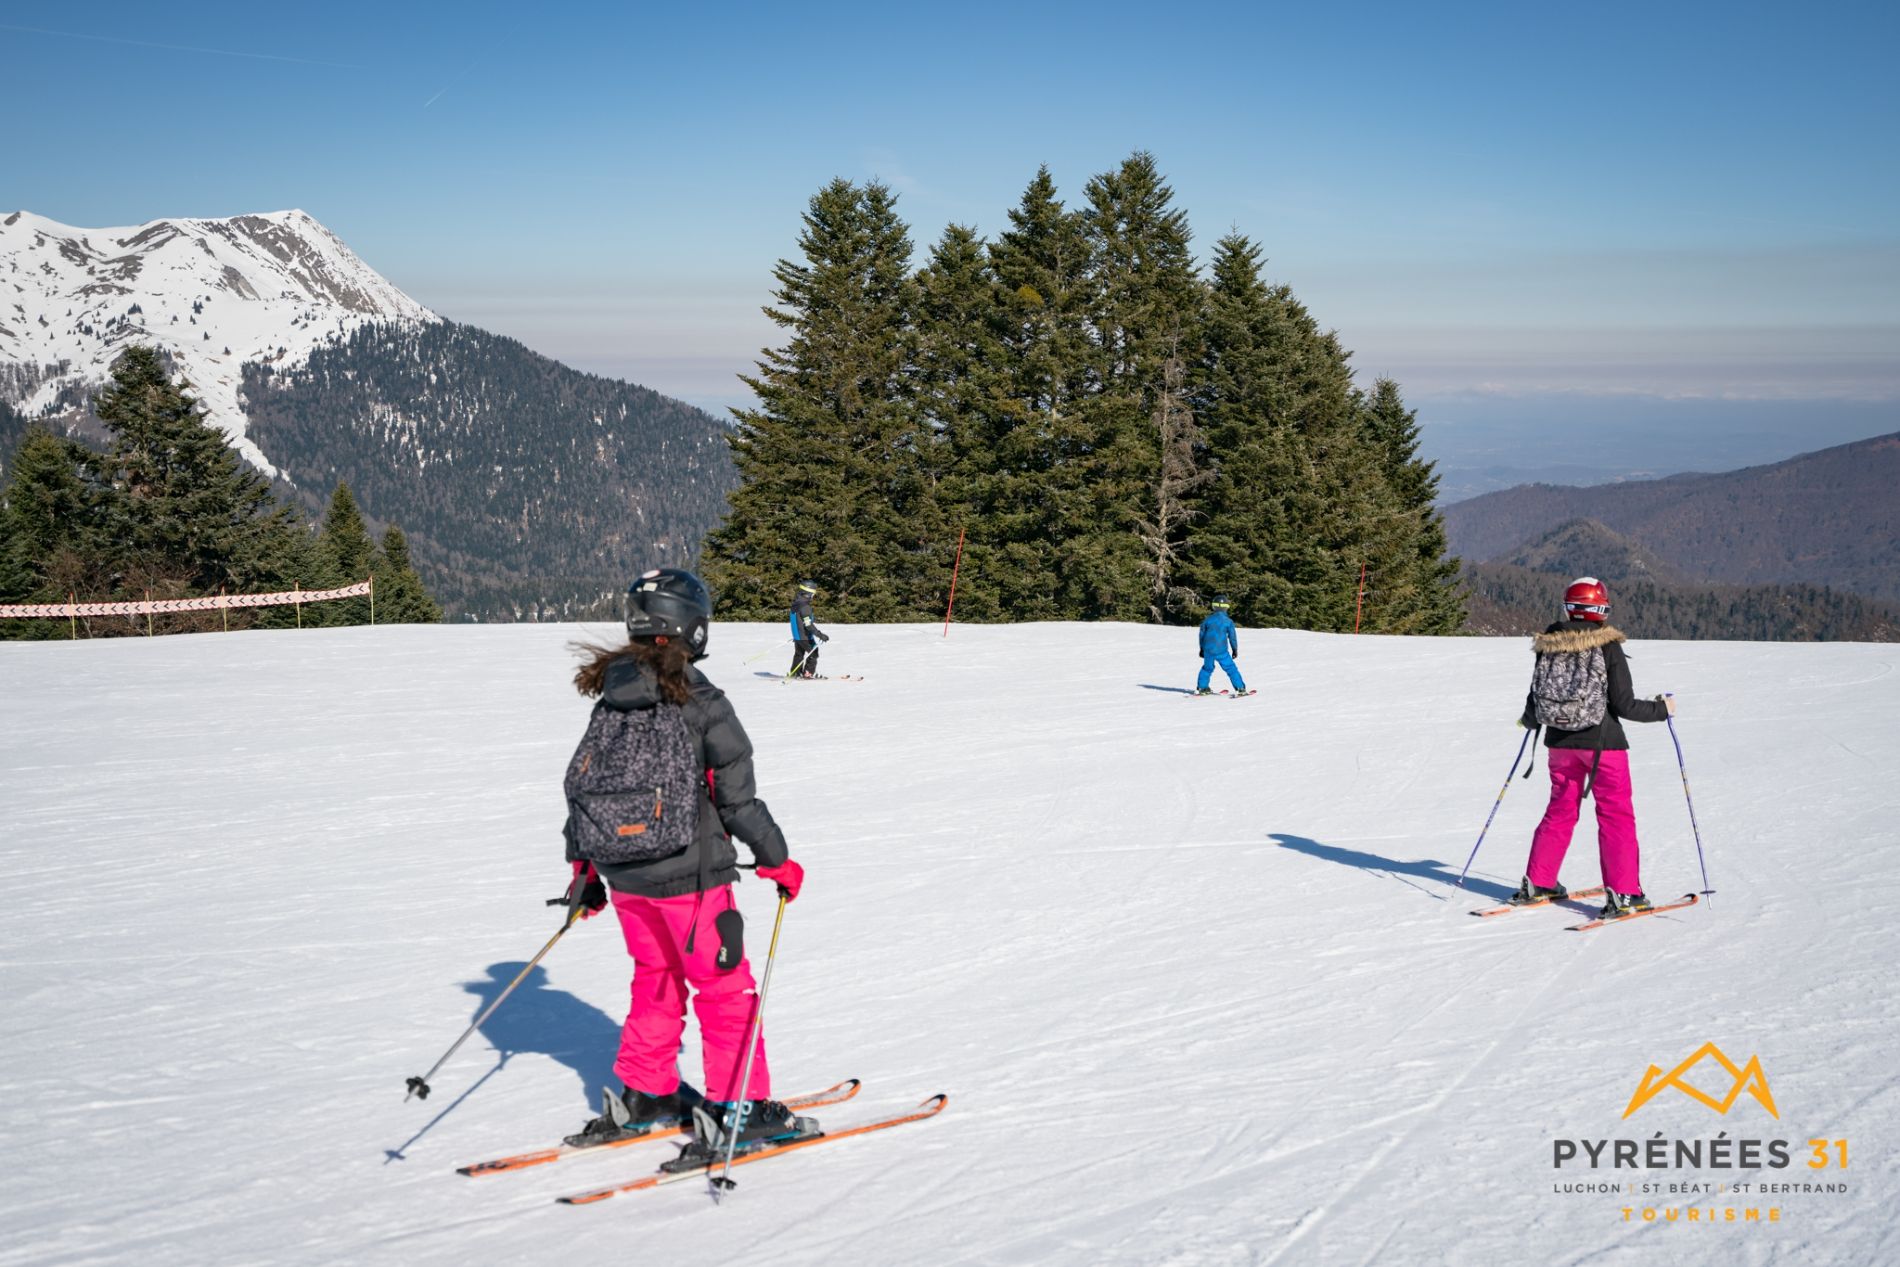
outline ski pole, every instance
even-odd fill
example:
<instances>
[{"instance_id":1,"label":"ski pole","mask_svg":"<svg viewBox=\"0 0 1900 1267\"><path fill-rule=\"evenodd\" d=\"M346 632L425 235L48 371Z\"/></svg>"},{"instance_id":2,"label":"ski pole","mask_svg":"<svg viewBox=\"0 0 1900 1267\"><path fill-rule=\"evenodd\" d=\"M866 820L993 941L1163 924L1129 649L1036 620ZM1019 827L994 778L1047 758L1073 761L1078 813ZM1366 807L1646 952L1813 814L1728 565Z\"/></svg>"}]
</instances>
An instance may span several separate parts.
<instances>
[{"instance_id":1,"label":"ski pole","mask_svg":"<svg viewBox=\"0 0 1900 1267\"><path fill-rule=\"evenodd\" d=\"M808 658L816 648L817 644L814 640L810 649L799 656L792 667L784 676L788 680L796 676Z\"/></svg>"},{"instance_id":2,"label":"ski pole","mask_svg":"<svg viewBox=\"0 0 1900 1267\"><path fill-rule=\"evenodd\" d=\"M1680 742L1673 724L1673 713L1666 720L1677 756L1694 838L1696 845L1704 886L1701 894L1712 896L1714 891L1709 885L1705 857L1700 839L1686 767Z\"/></svg>"},{"instance_id":3,"label":"ski pole","mask_svg":"<svg viewBox=\"0 0 1900 1267\"><path fill-rule=\"evenodd\" d=\"M734 1119L730 1126L726 1159L722 1173L709 1181L716 1202L721 1191L728 1191L736 1187L729 1175L745 1113L750 1086L749 1080L762 1023L763 1012L771 978L781 926L788 899L782 889L764 971L759 988L734 1110Z\"/></svg>"},{"instance_id":4,"label":"ski pole","mask_svg":"<svg viewBox=\"0 0 1900 1267\"><path fill-rule=\"evenodd\" d=\"M585 908L574 902L563 925L486 1009L482 1011L468 1028L430 1069L423 1075L406 1079L408 1092L405 1096L405 1104L412 1095L426 1100L431 1090L428 1081L450 1058L466 1039L478 1029L501 1005L569 929L577 922ZM549 904L568 904L566 899L559 899Z\"/></svg>"},{"instance_id":5,"label":"ski pole","mask_svg":"<svg viewBox=\"0 0 1900 1267\"><path fill-rule=\"evenodd\" d=\"M793 640L788 637L746 658L742 663L748 664L753 663Z\"/></svg>"},{"instance_id":6,"label":"ski pole","mask_svg":"<svg viewBox=\"0 0 1900 1267\"><path fill-rule=\"evenodd\" d=\"M1505 780L1460 875L1455 887L1462 888L1467 874L1485 835L1517 771L1518 765L1522 760L1527 746L1539 728L1528 728Z\"/></svg>"}]
</instances>

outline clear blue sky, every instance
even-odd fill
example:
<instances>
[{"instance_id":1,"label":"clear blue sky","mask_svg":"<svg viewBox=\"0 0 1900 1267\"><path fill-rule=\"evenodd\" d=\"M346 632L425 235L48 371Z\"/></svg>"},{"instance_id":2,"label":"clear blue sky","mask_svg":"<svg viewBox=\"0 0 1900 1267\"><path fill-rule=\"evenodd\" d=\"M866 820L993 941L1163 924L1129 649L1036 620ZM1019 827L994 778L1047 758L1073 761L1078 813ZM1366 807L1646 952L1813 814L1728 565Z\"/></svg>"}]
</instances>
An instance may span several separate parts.
<instances>
[{"instance_id":1,"label":"clear blue sky","mask_svg":"<svg viewBox=\"0 0 1900 1267\"><path fill-rule=\"evenodd\" d=\"M1136 148L1156 155L1205 248L1232 227L1259 239L1283 279L1353 348L1362 374L1392 373L1443 441L1489 417L1522 442L1562 432L1582 413L1720 432L1719 413L1672 411L1676 398L1779 402L1791 441L1812 437L1822 414L1857 434L1900 428L1900 113L1892 58L1900 23L1890 5L1487 5L749 5L239 4L0 5L0 57L9 85L0 203L90 227L301 206L333 229L373 266L442 314L511 334L560 359L716 406L744 398L732 376L774 332L757 312L809 196L830 177L882 178L896 188L921 250L951 220L993 232L1041 162L1068 194Z\"/></svg>"}]
</instances>

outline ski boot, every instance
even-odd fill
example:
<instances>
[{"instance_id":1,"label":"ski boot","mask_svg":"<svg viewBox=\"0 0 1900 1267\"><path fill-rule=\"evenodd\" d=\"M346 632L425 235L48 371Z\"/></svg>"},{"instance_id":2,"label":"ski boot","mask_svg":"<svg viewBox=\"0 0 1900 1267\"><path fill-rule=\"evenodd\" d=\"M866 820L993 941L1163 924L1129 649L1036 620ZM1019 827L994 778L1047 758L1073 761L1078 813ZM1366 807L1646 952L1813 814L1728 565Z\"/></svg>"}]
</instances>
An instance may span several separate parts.
<instances>
[{"instance_id":1,"label":"ski boot","mask_svg":"<svg viewBox=\"0 0 1900 1267\"><path fill-rule=\"evenodd\" d=\"M1216 693L1212 688L1206 687L1202 687L1196 689L1193 693L1198 696L1208 696Z\"/></svg>"},{"instance_id":2,"label":"ski boot","mask_svg":"<svg viewBox=\"0 0 1900 1267\"><path fill-rule=\"evenodd\" d=\"M1604 904L1599 912L1599 918L1610 920L1622 918L1652 909L1652 904L1648 898L1641 893L1620 894L1606 887Z\"/></svg>"},{"instance_id":3,"label":"ski boot","mask_svg":"<svg viewBox=\"0 0 1900 1267\"><path fill-rule=\"evenodd\" d=\"M773 1100L745 1101L734 1153L740 1156L763 1147L822 1134L816 1119L797 1116L784 1104ZM692 1139L676 1158L661 1164L662 1171L673 1172L697 1169L723 1160L732 1144L731 1127L737 1106L727 1103L704 1101L693 1110Z\"/></svg>"},{"instance_id":4,"label":"ski boot","mask_svg":"<svg viewBox=\"0 0 1900 1267\"><path fill-rule=\"evenodd\" d=\"M575 1147L591 1147L645 1135L657 1128L675 1128L687 1126L703 1096L682 1083L674 1092L656 1096L629 1087L621 1095L602 1088L602 1113L587 1123L579 1133L565 1137L563 1143Z\"/></svg>"},{"instance_id":5,"label":"ski boot","mask_svg":"<svg viewBox=\"0 0 1900 1267\"><path fill-rule=\"evenodd\" d=\"M1567 889L1560 884L1546 887L1532 884L1526 874L1517 890L1505 900L1507 904L1516 906L1539 905L1559 900L1568 897Z\"/></svg>"}]
</instances>

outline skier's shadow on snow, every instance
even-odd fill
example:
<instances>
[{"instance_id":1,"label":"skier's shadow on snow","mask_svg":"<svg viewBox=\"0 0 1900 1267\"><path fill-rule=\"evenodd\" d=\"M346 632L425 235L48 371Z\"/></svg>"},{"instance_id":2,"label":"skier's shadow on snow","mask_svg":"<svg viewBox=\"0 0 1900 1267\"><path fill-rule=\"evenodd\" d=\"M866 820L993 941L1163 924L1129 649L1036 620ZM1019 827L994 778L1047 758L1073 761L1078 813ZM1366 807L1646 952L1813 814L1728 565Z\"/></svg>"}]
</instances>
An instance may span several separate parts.
<instances>
[{"instance_id":1,"label":"skier's shadow on snow","mask_svg":"<svg viewBox=\"0 0 1900 1267\"><path fill-rule=\"evenodd\" d=\"M618 1050L622 1026L607 1014L566 991L549 988L547 971L537 964L514 992L481 1026L479 1031L494 1049L509 1058L527 1053L544 1055L575 1071L582 1101L591 1108L596 1102L600 1088L614 1081L613 1066ZM486 981L464 982L463 989L477 996L474 1012L478 1015L492 1003L523 968L522 961L491 963Z\"/></svg>"},{"instance_id":2,"label":"skier's shadow on snow","mask_svg":"<svg viewBox=\"0 0 1900 1267\"><path fill-rule=\"evenodd\" d=\"M599 1088L610 1085L622 1027L606 1014L566 992L549 988L546 970L537 965L527 974L511 996L478 1030L497 1052L496 1062L404 1143L385 1152L385 1162L407 1160L406 1151L519 1054L544 1054L578 1074L583 1101L592 1111ZM490 964L487 981L465 982L462 988L476 996L475 1016L490 1006L524 966L521 961Z\"/></svg>"},{"instance_id":3,"label":"skier's shadow on snow","mask_svg":"<svg viewBox=\"0 0 1900 1267\"><path fill-rule=\"evenodd\" d=\"M1175 686L1148 684L1140 684L1142 689L1184 695L1193 695L1197 693L1194 689Z\"/></svg>"},{"instance_id":4,"label":"skier's shadow on snow","mask_svg":"<svg viewBox=\"0 0 1900 1267\"><path fill-rule=\"evenodd\" d=\"M1418 877L1451 887L1457 886L1458 872L1442 862L1435 860L1402 861L1362 851L1324 844L1302 836L1276 832L1269 835L1282 847L1328 861L1365 870L1385 873L1440 900L1446 896L1424 888L1406 877ZM1512 888L1468 876L1463 890L1501 900L1513 892Z\"/></svg>"}]
</instances>

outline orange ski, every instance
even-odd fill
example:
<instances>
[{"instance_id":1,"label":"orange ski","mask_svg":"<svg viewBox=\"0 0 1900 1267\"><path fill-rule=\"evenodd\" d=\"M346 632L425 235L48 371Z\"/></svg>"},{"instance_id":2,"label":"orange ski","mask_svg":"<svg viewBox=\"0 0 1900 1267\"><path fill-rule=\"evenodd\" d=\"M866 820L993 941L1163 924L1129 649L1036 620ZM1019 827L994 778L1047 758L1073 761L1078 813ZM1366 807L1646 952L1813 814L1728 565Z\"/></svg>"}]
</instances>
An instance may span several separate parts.
<instances>
[{"instance_id":1,"label":"orange ski","mask_svg":"<svg viewBox=\"0 0 1900 1267\"><path fill-rule=\"evenodd\" d=\"M1472 911L1473 916L1488 918L1504 915L1516 911L1550 905L1556 901L1599 897L1605 892L1601 886L1568 892L1565 899L1547 899L1535 902L1518 904L1507 903L1503 905Z\"/></svg>"},{"instance_id":2,"label":"orange ski","mask_svg":"<svg viewBox=\"0 0 1900 1267\"><path fill-rule=\"evenodd\" d=\"M941 1112L947 1103L947 1094L937 1094L923 1101L915 1111L840 1130L832 1131L738 1154L731 1160L734 1167L807 1148L930 1118ZM680 1181L705 1177L724 1169L726 1159L722 1157L705 1165L674 1172L662 1172L620 1185L556 1198L561 1203L575 1205L601 1201L622 1193L645 1190Z\"/></svg>"},{"instance_id":3,"label":"orange ski","mask_svg":"<svg viewBox=\"0 0 1900 1267\"><path fill-rule=\"evenodd\" d=\"M458 1173L474 1177L502 1173L557 1161L577 1154L603 1152L629 1145L685 1134L686 1127L659 1127L642 1134L602 1144L579 1146L564 1144L554 1147L503 1157L458 1168ZM861 1087L860 1079L851 1079L820 1092L786 1099L784 1103L793 1110L843 1103L856 1095Z\"/></svg>"},{"instance_id":4,"label":"orange ski","mask_svg":"<svg viewBox=\"0 0 1900 1267\"><path fill-rule=\"evenodd\" d=\"M1569 931L1587 931L1613 924L1618 924L1646 916L1683 909L1698 904L1699 896L1692 893L1678 901L1662 905L1658 905L1626 915L1613 918L1599 918L1577 925L1569 926Z\"/></svg>"}]
</instances>

